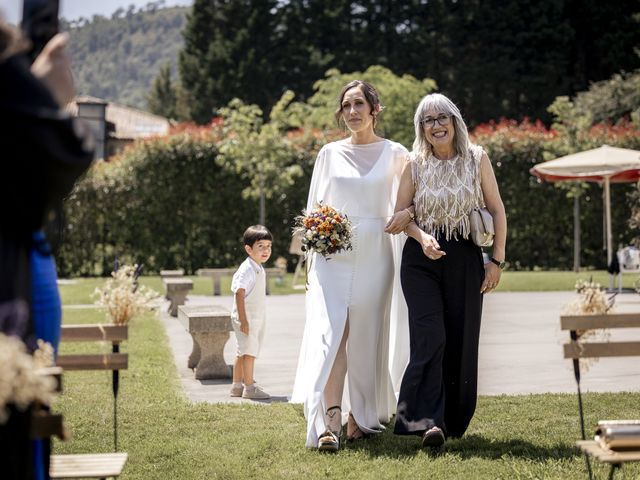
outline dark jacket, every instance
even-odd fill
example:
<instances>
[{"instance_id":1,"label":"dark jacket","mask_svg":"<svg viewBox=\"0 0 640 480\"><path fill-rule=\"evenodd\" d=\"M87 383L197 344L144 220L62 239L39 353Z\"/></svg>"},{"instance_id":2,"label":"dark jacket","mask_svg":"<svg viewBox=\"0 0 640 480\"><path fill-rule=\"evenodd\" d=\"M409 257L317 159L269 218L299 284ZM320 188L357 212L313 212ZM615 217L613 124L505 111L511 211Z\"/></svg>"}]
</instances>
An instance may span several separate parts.
<instances>
[{"instance_id":1,"label":"dark jacket","mask_svg":"<svg viewBox=\"0 0 640 480\"><path fill-rule=\"evenodd\" d=\"M22 314L30 302L28 253L33 232L41 228L52 210L70 192L79 176L88 169L93 157L93 140L87 126L60 109L47 88L31 74L26 56L14 55L0 62L0 331L21 331L23 338L29 329Z\"/></svg>"}]
</instances>

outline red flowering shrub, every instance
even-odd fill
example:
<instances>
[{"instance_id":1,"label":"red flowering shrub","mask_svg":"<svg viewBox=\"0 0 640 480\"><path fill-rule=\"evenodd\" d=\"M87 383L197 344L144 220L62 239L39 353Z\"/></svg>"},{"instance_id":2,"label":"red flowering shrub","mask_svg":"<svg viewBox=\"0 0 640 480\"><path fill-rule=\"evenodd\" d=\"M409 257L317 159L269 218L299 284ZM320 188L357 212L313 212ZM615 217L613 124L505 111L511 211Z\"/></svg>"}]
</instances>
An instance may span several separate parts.
<instances>
[{"instance_id":1,"label":"red flowering shrub","mask_svg":"<svg viewBox=\"0 0 640 480\"><path fill-rule=\"evenodd\" d=\"M528 172L535 164L571 153L598 147L604 144L628 148L640 148L640 130L627 122L614 125L597 124L588 131L579 133L574 140L563 130L548 129L541 121L525 120L521 122L505 119L480 125L471 132L472 141L483 146L492 162L508 217L507 257L513 268L521 269L544 268L570 269L573 264L573 200L567 197L568 190L557 185L540 181ZM582 265L605 268L606 259L602 249L602 198L601 187L596 184L586 184L584 193L581 198ZM634 236L627 223L630 215L628 194L635 189L633 185L617 185L611 189L613 209L612 213L614 244L630 242Z\"/></svg>"}]
</instances>

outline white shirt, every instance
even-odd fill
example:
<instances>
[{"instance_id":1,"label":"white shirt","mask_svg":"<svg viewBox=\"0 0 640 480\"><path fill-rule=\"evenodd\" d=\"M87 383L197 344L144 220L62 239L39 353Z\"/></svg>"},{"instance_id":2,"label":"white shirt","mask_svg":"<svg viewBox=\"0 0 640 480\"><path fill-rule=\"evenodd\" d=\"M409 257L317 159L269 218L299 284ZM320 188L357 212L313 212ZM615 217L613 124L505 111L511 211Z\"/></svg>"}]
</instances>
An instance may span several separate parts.
<instances>
[{"instance_id":1,"label":"white shirt","mask_svg":"<svg viewBox=\"0 0 640 480\"><path fill-rule=\"evenodd\" d=\"M256 283L257 275L264 268L249 257L247 258L240 266L233 276L231 287L231 291L235 294L241 288L245 290L245 297L249 295L253 289Z\"/></svg>"}]
</instances>

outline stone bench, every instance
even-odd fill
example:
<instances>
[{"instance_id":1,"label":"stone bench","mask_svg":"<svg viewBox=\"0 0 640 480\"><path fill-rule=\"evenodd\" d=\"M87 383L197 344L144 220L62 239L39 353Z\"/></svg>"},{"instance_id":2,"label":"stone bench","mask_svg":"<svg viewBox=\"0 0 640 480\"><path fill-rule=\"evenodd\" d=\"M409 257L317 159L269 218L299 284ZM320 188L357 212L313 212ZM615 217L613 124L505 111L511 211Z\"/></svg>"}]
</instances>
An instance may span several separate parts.
<instances>
[{"instance_id":1,"label":"stone bench","mask_svg":"<svg viewBox=\"0 0 640 480\"><path fill-rule=\"evenodd\" d=\"M221 278L224 276L233 276L236 270L235 268L204 268L197 270L197 276L203 276L212 278L213 282L213 296L221 296Z\"/></svg>"},{"instance_id":2,"label":"stone bench","mask_svg":"<svg viewBox=\"0 0 640 480\"><path fill-rule=\"evenodd\" d=\"M232 277L237 270L237 268L203 268L196 271L199 276L204 276L212 278L213 282L213 295L217 296L221 295L221 278L224 276L228 276ZM286 272L286 270L281 268L277 268L265 268L266 280L266 294L270 295L269 279L273 277L283 279Z\"/></svg>"},{"instance_id":3,"label":"stone bench","mask_svg":"<svg viewBox=\"0 0 640 480\"><path fill-rule=\"evenodd\" d=\"M160 272L160 276L163 281L166 278L170 278L183 277L184 275L184 269L179 269L175 270L161 270ZM165 293L165 298L166 300L170 300L168 296Z\"/></svg>"},{"instance_id":4,"label":"stone bench","mask_svg":"<svg viewBox=\"0 0 640 480\"><path fill-rule=\"evenodd\" d=\"M282 284L286 273L286 268L273 267L269 268L265 268L266 278L267 282L266 283L266 292L268 296L270 294L269 287L269 279L274 278L278 280L278 284Z\"/></svg>"},{"instance_id":5,"label":"stone bench","mask_svg":"<svg viewBox=\"0 0 640 480\"><path fill-rule=\"evenodd\" d=\"M184 273L184 269L178 269L174 270L162 270L160 271L160 275L162 279L168 278L183 277L185 272Z\"/></svg>"},{"instance_id":6,"label":"stone bench","mask_svg":"<svg viewBox=\"0 0 640 480\"><path fill-rule=\"evenodd\" d=\"M178 306L178 317L185 325L192 337L193 343L193 348L188 360L188 367L195 369L195 378L199 380L231 378L232 367L226 364L224 357L224 347L229 338L232 327L229 309L216 305L208 305L186 306Z\"/></svg>"},{"instance_id":7,"label":"stone bench","mask_svg":"<svg viewBox=\"0 0 640 480\"><path fill-rule=\"evenodd\" d=\"M168 310L171 316L177 317L178 313L178 308L180 305L184 305L188 292L193 289L193 280L186 278L167 278L163 279L166 290L166 296L170 301L170 305Z\"/></svg>"}]
</instances>

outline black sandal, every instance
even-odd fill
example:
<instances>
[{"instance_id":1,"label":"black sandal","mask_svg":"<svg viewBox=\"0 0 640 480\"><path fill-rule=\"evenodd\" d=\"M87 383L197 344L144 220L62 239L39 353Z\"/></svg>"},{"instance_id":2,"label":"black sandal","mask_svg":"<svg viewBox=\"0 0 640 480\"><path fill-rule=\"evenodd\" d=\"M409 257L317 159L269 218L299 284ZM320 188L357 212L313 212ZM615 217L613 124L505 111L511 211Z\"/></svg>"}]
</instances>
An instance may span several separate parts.
<instances>
[{"instance_id":1,"label":"black sandal","mask_svg":"<svg viewBox=\"0 0 640 480\"><path fill-rule=\"evenodd\" d=\"M425 431L422 437L422 447L425 448L437 449L441 447L445 442L445 437L444 433L440 427L435 426Z\"/></svg>"},{"instance_id":2,"label":"black sandal","mask_svg":"<svg viewBox=\"0 0 640 480\"><path fill-rule=\"evenodd\" d=\"M326 452L337 452L340 448L340 438L342 426L340 430L336 432L333 431L328 428L319 436L318 443L318 450ZM326 413L331 419L336 413L330 414L329 412L336 409L341 412L341 406L335 406L328 408Z\"/></svg>"}]
</instances>

